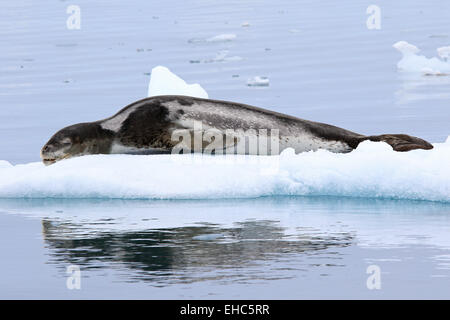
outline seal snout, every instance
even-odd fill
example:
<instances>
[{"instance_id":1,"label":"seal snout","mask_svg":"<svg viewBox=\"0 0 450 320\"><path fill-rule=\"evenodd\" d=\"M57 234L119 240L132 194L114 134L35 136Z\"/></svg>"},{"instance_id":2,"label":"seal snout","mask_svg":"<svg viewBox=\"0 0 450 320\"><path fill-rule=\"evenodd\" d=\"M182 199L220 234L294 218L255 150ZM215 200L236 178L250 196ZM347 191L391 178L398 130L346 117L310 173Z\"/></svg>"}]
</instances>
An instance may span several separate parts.
<instances>
[{"instance_id":1,"label":"seal snout","mask_svg":"<svg viewBox=\"0 0 450 320\"><path fill-rule=\"evenodd\" d=\"M54 156L53 150L55 149L54 146L47 143L42 148L40 154L41 158L45 165L48 165L53 163L57 160L55 154Z\"/></svg>"},{"instance_id":2,"label":"seal snout","mask_svg":"<svg viewBox=\"0 0 450 320\"><path fill-rule=\"evenodd\" d=\"M69 139L65 139L62 141L56 141L56 142L51 140L44 145L41 150L40 155L43 162L47 165L54 163L59 160L66 158L68 154L69 149L71 148L72 144Z\"/></svg>"},{"instance_id":3,"label":"seal snout","mask_svg":"<svg viewBox=\"0 0 450 320\"><path fill-rule=\"evenodd\" d=\"M50 152L50 148L51 149L49 145L46 144L41 150L41 155L43 155Z\"/></svg>"}]
</instances>

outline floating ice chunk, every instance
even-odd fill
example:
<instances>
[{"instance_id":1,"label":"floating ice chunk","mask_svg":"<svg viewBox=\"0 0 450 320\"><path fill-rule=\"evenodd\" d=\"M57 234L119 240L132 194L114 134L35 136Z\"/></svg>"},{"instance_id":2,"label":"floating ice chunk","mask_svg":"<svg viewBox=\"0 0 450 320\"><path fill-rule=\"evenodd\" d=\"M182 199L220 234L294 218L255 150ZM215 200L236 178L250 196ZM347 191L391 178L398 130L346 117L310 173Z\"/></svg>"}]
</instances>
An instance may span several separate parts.
<instances>
[{"instance_id":1,"label":"floating ice chunk","mask_svg":"<svg viewBox=\"0 0 450 320\"><path fill-rule=\"evenodd\" d=\"M241 61L242 59L242 57L238 56L228 56L229 51L227 50L221 50L214 58L207 60L203 61L206 63L217 62L226 62Z\"/></svg>"},{"instance_id":2,"label":"floating ice chunk","mask_svg":"<svg viewBox=\"0 0 450 320\"><path fill-rule=\"evenodd\" d=\"M244 27L249 27L250 25L250 23L246 21L242 23L241 26Z\"/></svg>"},{"instance_id":3,"label":"floating ice chunk","mask_svg":"<svg viewBox=\"0 0 450 320\"><path fill-rule=\"evenodd\" d=\"M284 150L280 156L210 155L91 155L64 160L47 167L40 163L33 163L13 166L4 161L0 161L0 198L112 198L135 199L179 199L248 198L278 195L313 195L428 200L450 202L450 138L444 143L436 143L433 150L416 150L408 152L394 152L390 146L381 142L364 142L353 152L346 154L337 154L322 150L297 154L291 149ZM269 164L274 168L270 173L262 174Z\"/></svg>"},{"instance_id":4,"label":"floating ice chunk","mask_svg":"<svg viewBox=\"0 0 450 320\"><path fill-rule=\"evenodd\" d=\"M207 42L226 42L231 41L237 38L238 37L234 34L222 34L212 37L206 39Z\"/></svg>"},{"instance_id":5,"label":"floating ice chunk","mask_svg":"<svg viewBox=\"0 0 450 320\"><path fill-rule=\"evenodd\" d=\"M421 71L422 74L428 76L434 76L445 75L447 74L443 73L439 70L435 70L431 68L425 67L426 68L422 68Z\"/></svg>"},{"instance_id":6,"label":"floating ice chunk","mask_svg":"<svg viewBox=\"0 0 450 320\"><path fill-rule=\"evenodd\" d=\"M399 41L392 46L399 51L404 55L414 54L419 52L420 50L415 46L405 41Z\"/></svg>"},{"instance_id":7,"label":"floating ice chunk","mask_svg":"<svg viewBox=\"0 0 450 320\"><path fill-rule=\"evenodd\" d=\"M250 86L265 86L263 87L269 86L269 78L264 76L256 76L247 80L247 85Z\"/></svg>"},{"instance_id":8,"label":"floating ice chunk","mask_svg":"<svg viewBox=\"0 0 450 320\"><path fill-rule=\"evenodd\" d=\"M397 64L397 68L402 71L411 72L421 73L425 75L445 75L450 74L450 63L439 59L435 57L431 58L428 58L422 55L417 54L420 50L415 46L410 44L405 41L399 41L392 46L402 53L402 58ZM449 47L438 48L438 52L441 57L446 56L450 53Z\"/></svg>"},{"instance_id":9,"label":"floating ice chunk","mask_svg":"<svg viewBox=\"0 0 450 320\"><path fill-rule=\"evenodd\" d=\"M447 47L443 47L437 48L438 55L445 61L446 61L450 60L450 46L445 46Z\"/></svg>"},{"instance_id":10,"label":"floating ice chunk","mask_svg":"<svg viewBox=\"0 0 450 320\"><path fill-rule=\"evenodd\" d=\"M238 37L234 34L222 34L208 38L193 38L188 40L189 43L193 43L194 44L199 43L197 44L206 43L213 43L224 42L228 42L232 41Z\"/></svg>"},{"instance_id":11,"label":"floating ice chunk","mask_svg":"<svg viewBox=\"0 0 450 320\"><path fill-rule=\"evenodd\" d=\"M188 84L182 79L173 73L167 68L162 66L158 66L152 69L150 81L148 91L148 96L167 95L183 95L196 97L203 98L208 98L207 92L198 84Z\"/></svg>"}]
</instances>

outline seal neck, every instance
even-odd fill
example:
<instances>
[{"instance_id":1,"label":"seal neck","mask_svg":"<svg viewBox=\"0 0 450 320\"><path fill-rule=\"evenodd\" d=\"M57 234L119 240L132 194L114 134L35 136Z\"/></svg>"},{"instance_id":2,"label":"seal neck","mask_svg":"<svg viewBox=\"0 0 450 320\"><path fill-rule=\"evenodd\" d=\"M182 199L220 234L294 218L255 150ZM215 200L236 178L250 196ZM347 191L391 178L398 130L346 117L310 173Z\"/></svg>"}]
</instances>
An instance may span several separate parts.
<instances>
[{"instance_id":1,"label":"seal neck","mask_svg":"<svg viewBox=\"0 0 450 320\"><path fill-rule=\"evenodd\" d=\"M86 123L85 122L83 130L83 135L82 139L84 143L85 147L85 153L90 154L106 154L110 153L110 152L115 135L113 131L102 128L100 124L96 122Z\"/></svg>"}]
</instances>

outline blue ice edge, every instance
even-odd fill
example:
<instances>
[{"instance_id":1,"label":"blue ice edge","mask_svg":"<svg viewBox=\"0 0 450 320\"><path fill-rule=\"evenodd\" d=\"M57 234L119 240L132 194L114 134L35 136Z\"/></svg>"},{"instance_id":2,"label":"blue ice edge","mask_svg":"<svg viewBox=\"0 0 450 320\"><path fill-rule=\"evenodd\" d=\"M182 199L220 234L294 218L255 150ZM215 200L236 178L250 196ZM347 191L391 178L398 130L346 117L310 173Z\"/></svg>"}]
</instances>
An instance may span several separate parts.
<instances>
[{"instance_id":1,"label":"blue ice edge","mask_svg":"<svg viewBox=\"0 0 450 320\"><path fill-rule=\"evenodd\" d=\"M358 198L421 200L450 203L450 139L443 143L435 143L433 150L418 150L402 153L393 151L389 145L381 142L364 142L353 152L346 154L336 154L323 150L297 154L291 149L287 149L279 156L253 156L237 155L215 156L197 154L191 155L157 155L149 156L127 155L99 155L85 156L66 160L47 167L40 163L13 165L6 161L0 161L0 198L123 199L196 199L236 199L281 196L324 196Z\"/></svg>"}]
</instances>

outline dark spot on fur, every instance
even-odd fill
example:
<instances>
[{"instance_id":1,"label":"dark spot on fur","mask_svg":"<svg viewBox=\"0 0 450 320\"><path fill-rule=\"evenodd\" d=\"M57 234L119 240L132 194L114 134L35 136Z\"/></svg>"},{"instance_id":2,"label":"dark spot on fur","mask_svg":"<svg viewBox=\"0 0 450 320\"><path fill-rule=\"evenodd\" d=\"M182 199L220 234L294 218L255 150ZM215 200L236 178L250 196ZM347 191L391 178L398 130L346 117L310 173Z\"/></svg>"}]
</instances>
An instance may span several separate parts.
<instances>
[{"instance_id":1,"label":"dark spot on fur","mask_svg":"<svg viewBox=\"0 0 450 320\"><path fill-rule=\"evenodd\" d=\"M151 100L138 108L127 117L117 135L121 143L127 146L131 146L139 148L146 148L150 147L155 148L167 148L171 146L171 142L168 128L170 125L168 118L169 113L168 108L162 105L159 99L157 100Z\"/></svg>"},{"instance_id":2,"label":"dark spot on fur","mask_svg":"<svg viewBox=\"0 0 450 320\"><path fill-rule=\"evenodd\" d=\"M326 140L331 141L340 141L345 143L353 149L355 149L362 140L364 136L355 133L341 128L326 124L323 123L311 122L308 121L303 124L314 135Z\"/></svg>"},{"instance_id":3,"label":"dark spot on fur","mask_svg":"<svg viewBox=\"0 0 450 320\"><path fill-rule=\"evenodd\" d=\"M185 114L184 110L180 109L178 109L177 112L182 115Z\"/></svg>"}]
</instances>

